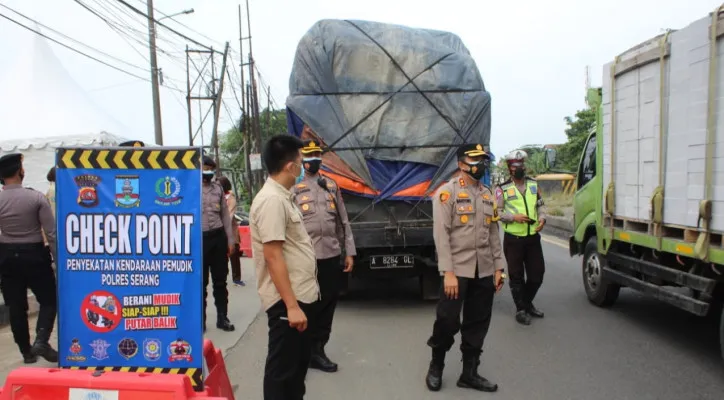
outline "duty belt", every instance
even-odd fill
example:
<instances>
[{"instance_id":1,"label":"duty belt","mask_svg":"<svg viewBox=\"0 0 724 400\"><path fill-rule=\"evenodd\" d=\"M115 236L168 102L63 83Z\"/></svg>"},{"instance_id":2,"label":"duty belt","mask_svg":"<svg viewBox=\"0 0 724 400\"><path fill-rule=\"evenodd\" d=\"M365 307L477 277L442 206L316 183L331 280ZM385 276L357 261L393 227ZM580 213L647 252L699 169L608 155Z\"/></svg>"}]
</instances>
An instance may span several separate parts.
<instances>
[{"instance_id":1,"label":"duty belt","mask_svg":"<svg viewBox=\"0 0 724 400\"><path fill-rule=\"evenodd\" d=\"M0 243L0 250L13 251L29 251L42 250L47 246L42 242L35 243Z\"/></svg>"}]
</instances>

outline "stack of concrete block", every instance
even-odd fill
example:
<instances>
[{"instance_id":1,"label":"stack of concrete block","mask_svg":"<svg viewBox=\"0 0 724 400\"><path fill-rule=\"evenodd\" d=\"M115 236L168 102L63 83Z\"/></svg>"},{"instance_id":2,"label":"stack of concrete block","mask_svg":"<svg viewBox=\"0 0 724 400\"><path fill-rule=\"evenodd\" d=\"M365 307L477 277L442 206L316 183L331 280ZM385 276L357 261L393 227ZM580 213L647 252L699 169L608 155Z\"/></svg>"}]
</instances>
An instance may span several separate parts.
<instances>
[{"instance_id":1,"label":"stack of concrete block","mask_svg":"<svg viewBox=\"0 0 724 400\"><path fill-rule=\"evenodd\" d=\"M611 179L611 149L614 149L613 177L615 184L615 217L640 222L648 222L651 218L651 196L659 183L659 163L664 161L664 224L682 227L697 227L699 202L705 198L705 161L709 80L710 29L711 18L707 17L693 23L686 28L656 37L620 55L617 62L618 70L636 60L644 59L660 49L665 37L670 50L663 67L664 82L661 86L661 64L658 59L618 74L614 80L614 99L612 111L611 69L615 67L613 62L604 66L603 81L603 181L604 195ZM713 147L713 172L710 183L713 187L713 231L724 232L724 98L724 37L717 44L717 81L713 88L716 92L716 129ZM660 157L660 113L662 101L664 114L664 158ZM615 130L612 144L611 125Z\"/></svg>"}]
</instances>

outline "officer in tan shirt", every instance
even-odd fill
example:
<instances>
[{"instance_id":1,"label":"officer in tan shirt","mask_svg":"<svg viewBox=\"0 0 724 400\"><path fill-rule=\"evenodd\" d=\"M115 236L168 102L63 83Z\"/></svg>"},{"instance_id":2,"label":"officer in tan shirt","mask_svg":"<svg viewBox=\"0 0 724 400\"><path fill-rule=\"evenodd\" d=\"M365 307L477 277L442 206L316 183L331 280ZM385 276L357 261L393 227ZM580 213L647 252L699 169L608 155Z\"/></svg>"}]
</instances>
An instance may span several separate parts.
<instances>
[{"instance_id":1,"label":"officer in tan shirt","mask_svg":"<svg viewBox=\"0 0 724 400\"><path fill-rule=\"evenodd\" d=\"M293 188L294 200L302 212L305 226L314 243L321 299L317 309L317 323L311 327L312 345L312 356L310 367L327 372L336 372L339 366L328 358L324 348L330 338L333 319L338 299L342 281L353 268L353 258L356 254L354 241L346 210L340 191L333 180L319 174L322 161L322 148L313 140L306 140L302 149L305 178ZM342 243L345 251L344 271L341 266Z\"/></svg>"},{"instance_id":2,"label":"officer in tan shirt","mask_svg":"<svg viewBox=\"0 0 724 400\"><path fill-rule=\"evenodd\" d=\"M316 304L320 298L318 283L316 277L316 262L313 243L304 226L302 213L293 202L293 195L290 189L304 178L301 151L303 144L298 138L290 135L278 135L269 139L264 148L263 158L269 177L262 188L253 200L250 210L250 222L253 256L256 267L258 293L268 317L269 339L264 378L264 400L302 400L305 393L305 380L311 357L311 340L307 326L314 323Z\"/></svg>"},{"instance_id":3,"label":"officer in tan shirt","mask_svg":"<svg viewBox=\"0 0 724 400\"><path fill-rule=\"evenodd\" d=\"M446 352L453 346L455 334L461 332L461 351L463 355L463 370L457 386L489 392L497 391L498 387L478 374L479 359L490 324L494 294L503 287L504 265L497 221L497 215L492 190L479 182L489 164L489 158L480 144L468 144L460 147L457 153L460 173L438 189L433 198L433 233L438 259L438 267L444 278L432 334L427 343L432 349L432 359L425 382L431 391L440 391ZM462 330L459 318L463 309Z\"/></svg>"}]
</instances>

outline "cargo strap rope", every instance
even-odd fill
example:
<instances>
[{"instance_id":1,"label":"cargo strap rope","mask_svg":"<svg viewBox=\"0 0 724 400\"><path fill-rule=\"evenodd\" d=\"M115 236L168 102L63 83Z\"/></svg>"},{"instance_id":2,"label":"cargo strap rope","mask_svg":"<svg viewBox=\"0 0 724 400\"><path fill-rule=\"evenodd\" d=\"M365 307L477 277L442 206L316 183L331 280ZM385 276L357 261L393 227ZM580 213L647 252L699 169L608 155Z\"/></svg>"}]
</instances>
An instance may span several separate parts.
<instances>
[{"instance_id":1,"label":"cargo strap rope","mask_svg":"<svg viewBox=\"0 0 724 400\"><path fill-rule=\"evenodd\" d=\"M610 125L611 137L610 162L610 181L605 196L606 212L610 217L610 236L606 248L607 251L614 238L614 229L615 199L614 193L615 188L614 184L615 180L615 154L616 111L615 107L616 99L616 67L620 60L620 56L617 56L611 66L610 75L611 119Z\"/></svg>"},{"instance_id":2,"label":"cargo strap rope","mask_svg":"<svg viewBox=\"0 0 724 400\"><path fill-rule=\"evenodd\" d=\"M665 112L667 108L665 103L666 75L666 66L665 61L668 54L668 42L671 30L667 30L660 41L660 51L659 64L660 70L659 91L659 159L658 185L651 197L651 221L655 224L662 225L664 221L663 218L663 207L665 192L665 183L664 168L666 160L665 154L666 148L665 143L667 131ZM661 251L663 243L663 228L654 233L657 238L657 245L656 249Z\"/></svg>"}]
</instances>

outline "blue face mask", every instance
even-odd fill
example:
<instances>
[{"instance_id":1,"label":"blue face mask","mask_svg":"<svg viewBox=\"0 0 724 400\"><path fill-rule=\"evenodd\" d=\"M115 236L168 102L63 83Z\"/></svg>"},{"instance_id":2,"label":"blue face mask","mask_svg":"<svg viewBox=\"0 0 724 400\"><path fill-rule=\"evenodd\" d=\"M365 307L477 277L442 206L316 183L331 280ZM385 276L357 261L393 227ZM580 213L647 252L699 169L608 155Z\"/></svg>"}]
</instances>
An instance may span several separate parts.
<instances>
[{"instance_id":1,"label":"blue face mask","mask_svg":"<svg viewBox=\"0 0 724 400\"><path fill-rule=\"evenodd\" d=\"M303 180L305 175L305 171L302 165L298 165L300 166L300 173L296 178L295 184L299 184Z\"/></svg>"}]
</instances>

